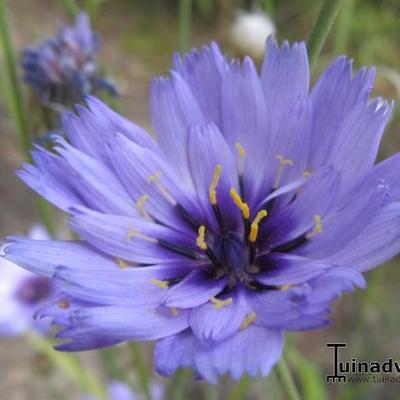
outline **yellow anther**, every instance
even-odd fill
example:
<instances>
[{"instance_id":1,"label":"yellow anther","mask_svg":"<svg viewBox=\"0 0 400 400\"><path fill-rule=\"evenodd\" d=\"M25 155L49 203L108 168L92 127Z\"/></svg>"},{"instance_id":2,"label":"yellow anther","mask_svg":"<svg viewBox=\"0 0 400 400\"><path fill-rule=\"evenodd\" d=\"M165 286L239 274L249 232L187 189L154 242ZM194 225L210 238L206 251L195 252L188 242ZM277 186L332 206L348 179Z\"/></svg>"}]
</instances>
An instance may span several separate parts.
<instances>
[{"instance_id":1,"label":"yellow anther","mask_svg":"<svg viewBox=\"0 0 400 400\"><path fill-rule=\"evenodd\" d=\"M285 166L293 166L294 162L293 161L289 159L285 159L282 155L276 155L275 157L279 162L279 164L275 180L273 188L274 187L276 190L279 186L280 182L282 178L283 171Z\"/></svg>"},{"instance_id":2,"label":"yellow anther","mask_svg":"<svg viewBox=\"0 0 400 400\"><path fill-rule=\"evenodd\" d=\"M128 263L125 260L118 258L117 257L116 261L118 265L121 269L124 269L129 267Z\"/></svg>"},{"instance_id":3,"label":"yellow anther","mask_svg":"<svg viewBox=\"0 0 400 400\"><path fill-rule=\"evenodd\" d=\"M211 297L210 300L211 304L212 302L213 304L216 309L220 309L224 307L233 303L233 299L234 298L230 297L224 300L221 300L215 297Z\"/></svg>"},{"instance_id":4,"label":"yellow anther","mask_svg":"<svg viewBox=\"0 0 400 400\"><path fill-rule=\"evenodd\" d=\"M258 212L251 225L251 228L249 236L249 241L251 242L255 242L257 239L259 227L259 225L262 219L266 217L268 214L266 210L263 209Z\"/></svg>"},{"instance_id":5,"label":"yellow anther","mask_svg":"<svg viewBox=\"0 0 400 400\"><path fill-rule=\"evenodd\" d=\"M158 171L153 174L149 176L148 177L147 179L149 183L153 182L158 182L160 180L161 176L161 172L159 171Z\"/></svg>"},{"instance_id":6,"label":"yellow anther","mask_svg":"<svg viewBox=\"0 0 400 400\"><path fill-rule=\"evenodd\" d=\"M135 206L137 209L144 217L148 218L150 217L146 210L144 206L145 206L146 201L150 200L149 199L149 195L145 194L139 198L135 204Z\"/></svg>"},{"instance_id":7,"label":"yellow anther","mask_svg":"<svg viewBox=\"0 0 400 400\"><path fill-rule=\"evenodd\" d=\"M179 311L176 307L172 307L171 306L170 311L173 316L177 316L179 315Z\"/></svg>"},{"instance_id":8,"label":"yellow anther","mask_svg":"<svg viewBox=\"0 0 400 400\"><path fill-rule=\"evenodd\" d=\"M58 304L59 308L64 309L68 309L70 306L70 304L68 300L60 300Z\"/></svg>"},{"instance_id":9,"label":"yellow anther","mask_svg":"<svg viewBox=\"0 0 400 400\"><path fill-rule=\"evenodd\" d=\"M288 284L284 285L280 287L280 290L285 291L286 291L292 288L292 285L291 285Z\"/></svg>"},{"instance_id":10,"label":"yellow anther","mask_svg":"<svg viewBox=\"0 0 400 400\"><path fill-rule=\"evenodd\" d=\"M244 148L241 144L242 143L237 142L234 144L239 156L239 157L243 158L246 157L247 154Z\"/></svg>"},{"instance_id":11,"label":"yellow anther","mask_svg":"<svg viewBox=\"0 0 400 400\"><path fill-rule=\"evenodd\" d=\"M320 215L314 215L314 227L312 231L306 235L306 238L309 239L315 236L315 235L323 232L323 229L321 217Z\"/></svg>"},{"instance_id":12,"label":"yellow anther","mask_svg":"<svg viewBox=\"0 0 400 400\"><path fill-rule=\"evenodd\" d=\"M231 196L235 204L241 211L244 219L248 220L250 216L250 211L248 206L247 203L243 202L241 198L234 188L231 188L230 193Z\"/></svg>"},{"instance_id":13,"label":"yellow anther","mask_svg":"<svg viewBox=\"0 0 400 400\"><path fill-rule=\"evenodd\" d=\"M256 320L256 314L257 313L253 312L250 314L245 318L240 326L240 329L243 330L245 329L252 323Z\"/></svg>"},{"instance_id":14,"label":"yellow anther","mask_svg":"<svg viewBox=\"0 0 400 400\"><path fill-rule=\"evenodd\" d=\"M196 240L196 244L199 248L203 250L207 250L208 247L206 242L205 239L205 226L203 225L201 225L198 230L198 236Z\"/></svg>"},{"instance_id":15,"label":"yellow anther","mask_svg":"<svg viewBox=\"0 0 400 400\"><path fill-rule=\"evenodd\" d=\"M151 280L150 278L150 283L151 283L158 287L162 289L168 289L169 287L169 282L167 281L163 281L153 278Z\"/></svg>"},{"instance_id":16,"label":"yellow anther","mask_svg":"<svg viewBox=\"0 0 400 400\"><path fill-rule=\"evenodd\" d=\"M175 200L171 195L167 188L162 184L161 179L161 173L162 172L158 171L153 174L149 176L148 177L147 179L149 183L153 183L158 189L161 193L166 199L169 202L173 205L177 205Z\"/></svg>"},{"instance_id":17,"label":"yellow anther","mask_svg":"<svg viewBox=\"0 0 400 400\"><path fill-rule=\"evenodd\" d=\"M157 243L157 240L153 238L147 236L141 233L137 230L130 226L129 226L125 239L129 241L130 240L133 238L137 238L140 239L145 240L152 243Z\"/></svg>"},{"instance_id":18,"label":"yellow anther","mask_svg":"<svg viewBox=\"0 0 400 400\"><path fill-rule=\"evenodd\" d=\"M220 177L222 170L222 165L218 164L215 169L211 183L209 189L209 200L212 205L216 205L217 203L216 190Z\"/></svg>"},{"instance_id":19,"label":"yellow anther","mask_svg":"<svg viewBox=\"0 0 400 400\"><path fill-rule=\"evenodd\" d=\"M307 177L311 175L313 171L308 169L306 169L303 173L303 177Z\"/></svg>"}]
</instances>

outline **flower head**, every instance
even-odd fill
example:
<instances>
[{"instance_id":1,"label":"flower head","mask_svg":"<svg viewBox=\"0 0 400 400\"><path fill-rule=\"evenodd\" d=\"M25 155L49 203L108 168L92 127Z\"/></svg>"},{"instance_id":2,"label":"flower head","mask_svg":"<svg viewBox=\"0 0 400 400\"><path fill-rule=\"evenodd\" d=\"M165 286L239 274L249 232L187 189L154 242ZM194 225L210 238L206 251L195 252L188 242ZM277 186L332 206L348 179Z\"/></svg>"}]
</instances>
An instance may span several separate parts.
<instances>
[{"instance_id":1,"label":"flower head","mask_svg":"<svg viewBox=\"0 0 400 400\"><path fill-rule=\"evenodd\" d=\"M310 92L308 62L304 43L279 46L270 39L260 76L251 59L228 62L215 44L175 59L171 78L155 79L151 91L151 110L157 141L153 141L143 129L119 116L93 97L87 99L88 108L78 107L78 115L65 113L62 122L70 143L59 138L52 153L42 148L33 152L34 165L25 165L18 175L42 196L70 214L70 227L82 240L62 242L9 239L6 257L27 269L60 282L62 293L58 300L40 309L38 316L52 316L55 323L64 326L57 337L69 340L56 348L69 351L98 348L132 340L156 340L155 361L158 372L168 376L181 367L190 367L211 383L227 371L237 380L243 373L267 375L282 353L284 331L303 331L326 326L330 302L355 286L365 287L362 274L400 251L399 154L374 166L381 136L393 106L380 99L369 100L375 70L363 68L353 75L350 61L342 56L332 63Z\"/></svg>"},{"instance_id":2,"label":"flower head","mask_svg":"<svg viewBox=\"0 0 400 400\"><path fill-rule=\"evenodd\" d=\"M36 310L48 300L53 291L54 284L50 279L32 273L22 269L4 258L0 258L0 336L17 336L25 333L32 328L41 332L46 331L50 325L49 321L34 320L33 315ZM30 230L29 237L36 239L48 239L48 235L43 228L39 226L35 226Z\"/></svg>"},{"instance_id":3,"label":"flower head","mask_svg":"<svg viewBox=\"0 0 400 400\"><path fill-rule=\"evenodd\" d=\"M24 79L31 87L46 105L72 105L81 100L82 96L104 89L115 95L117 91L110 82L101 76L96 57L99 47L98 37L91 31L89 18L86 14L82 13L77 16L75 26L69 26L60 31L55 37L48 38L36 47L26 48L23 53L21 63L24 73Z\"/></svg>"}]
</instances>

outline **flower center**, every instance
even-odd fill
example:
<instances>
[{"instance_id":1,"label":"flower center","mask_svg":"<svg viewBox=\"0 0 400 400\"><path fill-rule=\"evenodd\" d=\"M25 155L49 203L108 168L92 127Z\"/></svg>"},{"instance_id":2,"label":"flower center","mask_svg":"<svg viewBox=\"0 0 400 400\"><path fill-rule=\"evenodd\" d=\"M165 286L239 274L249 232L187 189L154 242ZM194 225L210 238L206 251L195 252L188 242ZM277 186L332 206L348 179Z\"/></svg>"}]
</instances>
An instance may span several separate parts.
<instances>
[{"instance_id":1,"label":"flower center","mask_svg":"<svg viewBox=\"0 0 400 400\"><path fill-rule=\"evenodd\" d=\"M39 302L44 299L50 294L51 290L51 281L46 278L38 276L34 276L26 279L22 282L20 286L17 290L15 294L16 298L20 301L26 304L34 304Z\"/></svg>"}]
</instances>

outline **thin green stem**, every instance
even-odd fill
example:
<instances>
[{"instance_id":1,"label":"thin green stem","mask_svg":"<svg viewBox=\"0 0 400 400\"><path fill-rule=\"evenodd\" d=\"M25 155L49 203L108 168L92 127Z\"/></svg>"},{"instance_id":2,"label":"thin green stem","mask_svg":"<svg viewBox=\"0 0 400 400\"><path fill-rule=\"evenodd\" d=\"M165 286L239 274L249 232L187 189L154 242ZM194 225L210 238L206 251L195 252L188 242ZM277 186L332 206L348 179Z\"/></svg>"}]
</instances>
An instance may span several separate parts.
<instances>
[{"instance_id":1,"label":"thin green stem","mask_svg":"<svg viewBox=\"0 0 400 400\"><path fill-rule=\"evenodd\" d=\"M340 4L344 0L324 0L320 10L319 14L309 35L307 43L308 53L309 58L310 66L313 67L318 56L325 42L339 9Z\"/></svg>"},{"instance_id":2,"label":"thin green stem","mask_svg":"<svg viewBox=\"0 0 400 400\"><path fill-rule=\"evenodd\" d=\"M185 392L186 392L187 384L188 381L191 376L191 372L189 370L181 369L175 373L175 374L171 382L170 387L170 394L169 398L176 400L184 400L187 398Z\"/></svg>"},{"instance_id":3,"label":"thin green stem","mask_svg":"<svg viewBox=\"0 0 400 400\"><path fill-rule=\"evenodd\" d=\"M36 350L39 351L43 354L57 367L75 384L85 393L91 394L100 400L107 400L108 396L105 390L96 378L88 372L87 368L83 366L78 358L74 355L55 351L50 343L44 338L33 333L28 333L26 337Z\"/></svg>"},{"instance_id":4,"label":"thin green stem","mask_svg":"<svg viewBox=\"0 0 400 400\"><path fill-rule=\"evenodd\" d=\"M355 4L355 0L345 0L339 14L336 28L335 41L335 54L345 53L347 49L349 36L351 28L352 22L352 18L354 10Z\"/></svg>"},{"instance_id":5,"label":"thin green stem","mask_svg":"<svg viewBox=\"0 0 400 400\"><path fill-rule=\"evenodd\" d=\"M249 396L249 390L251 382L249 377L248 375L244 375L241 379L239 383L234 387L231 393L230 400L246 400Z\"/></svg>"},{"instance_id":6,"label":"thin green stem","mask_svg":"<svg viewBox=\"0 0 400 400\"><path fill-rule=\"evenodd\" d=\"M187 51L190 45L191 29L192 5L192 0L180 0L179 5L179 48L181 52Z\"/></svg>"},{"instance_id":7,"label":"thin green stem","mask_svg":"<svg viewBox=\"0 0 400 400\"><path fill-rule=\"evenodd\" d=\"M138 343L131 343L130 345L133 363L138 375L138 381L141 390L146 397L146 399L151 400L151 393L150 386L148 369L144 358L141 345Z\"/></svg>"},{"instance_id":8,"label":"thin green stem","mask_svg":"<svg viewBox=\"0 0 400 400\"><path fill-rule=\"evenodd\" d=\"M282 387L286 394L286 398L289 400L301 400L301 398L294 381L289 368L283 356L282 356L276 366L276 371L278 378L281 383Z\"/></svg>"},{"instance_id":9,"label":"thin green stem","mask_svg":"<svg viewBox=\"0 0 400 400\"><path fill-rule=\"evenodd\" d=\"M5 0L0 0L0 47L2 48L5 68L4 75L4 86L5 98L15 125L22 151L27 161L32 161L30 150L30 139L28 123L25 112L21 90L17 74L18 68L11 39L6 13ZM42 199L37 199L37 205L39 214L50 235L55 236L56 230L51 211L48 204Z\"/></svg>"},{"instance_id":10,"label":"thin green stem","mask_svg":"<svg viewBox=\"0 0 400 400\"><path fill-rule=\"evenodd\" d=\"M8 20L6 15L5 0L0 0L0 41L3 52L4 62L6 71L4 72L9 76L5 83L8 83L7 92L7 98L10 110L13 116L22 149L27 159L30 159L30 142L28 126L23 107L23 103L22 96L18 81L17 73L18 69L12 45L8 24Z\"/></svg>"},{"instance_id":11,"label":"thin green stem","mask_svg":"<svg viewBox=\"0 0 400 400\"><path fill-rule=\"evenodd\" d=\"M60 0L60 1L64 6L68 13L73 19L79 14L80 10L75 0Z\"/></svg>"}]
</instances>

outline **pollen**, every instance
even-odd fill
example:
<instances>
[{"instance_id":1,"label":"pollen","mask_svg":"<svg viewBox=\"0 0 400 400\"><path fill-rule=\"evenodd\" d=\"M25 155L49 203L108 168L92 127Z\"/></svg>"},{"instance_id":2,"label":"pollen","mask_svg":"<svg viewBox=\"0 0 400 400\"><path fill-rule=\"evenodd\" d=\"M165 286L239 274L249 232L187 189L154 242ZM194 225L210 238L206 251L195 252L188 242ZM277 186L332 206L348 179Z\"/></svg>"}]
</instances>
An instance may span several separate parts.
<instances>
[{"instance_id":1,"label":"pollen","mask_svg":"<svg viewBox=\"0 0 400 400\"><path fill-rule=\"evenodd\" d=\"M279 187L282 177L283 171L286 165L287 166L293 166L294 164L294 162L290 159L286 159L281 155L276 155L275 157L279 162L279 164L275 180L273 187L276 189Z\"/></svg>"},{"instance_id":2,"label":"pollen","mask_svg":"<svg viewBox=\"0 0 400 400\"><path fill-rule=\"evenodd\" d=\"M211 304L212 302L213 304L216 309L220 309L224 307L233 303L233 299L234 298L230 297L224 300L221 300L215 297L211 297L210 300Z\"/></svg>"},{"instance_id":3,"label":"pollen","mask_svg":"<svg viewBox=\"0 0 400 400\"><path fill-rule=\"evenodd\" d=\"M306 235L306 238L309 239L313 237L318 234L323 232L323 229L321 217L320 215L314 215L314 227L312 231Z\"/></svg>"},{"instance_id":4,"label":"pollen","mask_svg":"<svg viewBox=\"0 0 400 400\"><path fill-rule=\"evenodd\" d=\"M203 250L207 250L208 246L205 240L205 226L203 225L201 225L198 230L198 236L196 240L196 244L199 248Z\"/></svg>"},{"instance_id":5,"label":"pollen","mask_svg":"<svg viewBox=\"0 0 400 400\"><path fill-rule=\"evenodd\" d=\"M305 171L304 169L303 176L304 178L305 176L305 178L310 176L311 175L313 171L308 169L306 169Z\"/></svg>"},{"instance_id":6,"label":"pollen","mask_svg":"<svg viewBox=\"0 0 400 400\"><path fill-rule=\"evenodd\" d=\"M241 143L237 142L234 144L240 158L242 158L246 157L247 154L244 148Z\"/></svg>"},{"instance_id":7,"label":"pollen","mask_svg":"<svg viewBox=\"0 0 400 400\"><path fill-rule=\"evenodd\" d=\"M68 300L63 300L59 301L58 305L60 309L64 309L64 310L69 308L70 306L70 304Z\"/></svg>"},{"instance_id":8,"label":"pollen","mask_svg":"<svg viewBox=\"0 0 400 400\"><path fill-rule=\"evenodd\" d=\"M124 260L119 258L116 258L116 263L118 264L119 268L124 269L129 267L128 263Z\"/></svg>"},{"instance_id":9,"label":"pollen","mask_svg":"<svg viewBox=\"0 0 400 400\"><path fill-rule=\"evenodd\" d=\"M256 320L256 314L257 313L253 312L250 314L245 318L240 326L240 330L244 330L245 329L252 323Z\"/></svg>"},{"instance_id":10,"label":"pollen","mask_svg":"<svg viewBox=\"0 0 400 400\"><path fill-rule=\"evenodd\" d=\"M153 278L151 280L150 278L150 283L151 283L160 288L165 290L169 288L169 283L168 281L164 281Z\"/></svg>"},{"instance_id":11,"label":"pollen","mask_svg":"<svg viewBox=\"0 0 400 400\"><path fill-rule=\"evenodd\" d=\"M222 165L218 164L215 169L211 183L209 189L209 197L210 203L213 205L217 205L216 189L218 185L220 177L222 170Z\"/></svg>"},{"instance_id":12,"label":"pollen","mask_svg":"<svg viewBox=\"0 0 400 400\"><path fill-rule=\"evenodd\" d=\"M234 188L231 188L230 193L231 196L235 204L241 211L244 219L247 220L249 219L250 215L250 211L248 206L247 203L243 202L243 201L239 195Z\"/></svg>"},{"instance_id":13,"label":"pollen","mask_svg":"<svg viewBox=\"0 0 400 400\"><path fill-rule=\"evenodd\" d=\"M145 203L149 200L149 196L148 194L144 194L139 198L135 204L136 209L141 213L141 215L147 218L151 218L150 217L148 213L145 208Z\"/></svg>"},{"instance_id":14,"label":"pollen","mask_svg":"<svg viewBox=\"0 0 400 400\"><path fill-rule=\"evenodd\" d=\"M175 307L171 307L170 310L172 316L178 316L179 314L179 310Z\"/></svg>"},{"instance_id":15,"label":"pollen","mask_svg":"<svg viewBox=\"0 0 400 400\"><path fill-rule=\"evenodd\" d=\"M147 177L148 182L151 183L155 184L158 189L167 201L171 203L174 207L177 203L173 197L171 195L168 189L162 184L161 179L161 175L162 175L160 171L158 171L153 174Z\"/></svg>"},{"instance_id":16,"label":"pollen","mask_svg":"<svg viewBox=\"0 0 400 400\"><path fill-rule=\"evenodd\" d=\"M261 222L268 214L266 210L263 209L258 212L251 225L251 228L249 236L249 241L254 243L257 239L258 235L260 221Z\"/></svg>"},{"instance_id":17,"label":"pollen","mask_svg":"<svg viewBox=\"0 0 400 400\"><path fill-rule=\"evenodd\" d=\"M152 243L156 243L159 242L155 239L147 236L135 229L131 226L129 226L125 239L129 241L130 240L133 238L136 238L141 239Z\"/></svg>"}]
</instances>

